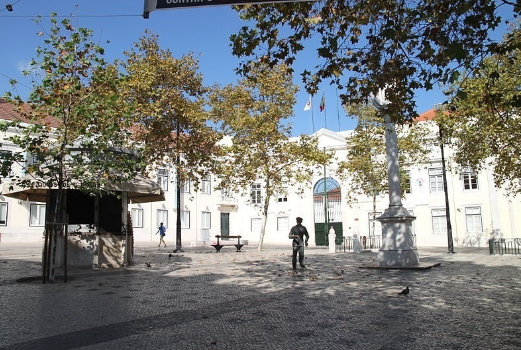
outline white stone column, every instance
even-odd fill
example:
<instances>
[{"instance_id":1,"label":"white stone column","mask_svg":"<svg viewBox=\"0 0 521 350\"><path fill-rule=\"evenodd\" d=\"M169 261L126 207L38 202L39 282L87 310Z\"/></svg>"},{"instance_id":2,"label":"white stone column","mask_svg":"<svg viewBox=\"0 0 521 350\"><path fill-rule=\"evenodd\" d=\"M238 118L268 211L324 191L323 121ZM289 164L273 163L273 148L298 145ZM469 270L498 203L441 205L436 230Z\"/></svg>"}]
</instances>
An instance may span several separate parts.
<instances>
[{"instance_id":1,"label":"white stone column","mask_svg":"<svg viewBox=\"0 0 521 350\"><path fill-rule=\"evenodd\" d=\"M380 266L415 266L419 265L419 259L417 249L413 244L412 233L412 223L415 219L402 205L401 196L398 149L398 145L395 124L388 115L384 115L385 127L385 135L389 191L389 206L380 217L376 218L381 222L382 228L382 246L378 253L378 261ZM389 102L385 99L385 89L382 89L373 99L373 103L381 112Z\"/></svg>"}]
</instances>

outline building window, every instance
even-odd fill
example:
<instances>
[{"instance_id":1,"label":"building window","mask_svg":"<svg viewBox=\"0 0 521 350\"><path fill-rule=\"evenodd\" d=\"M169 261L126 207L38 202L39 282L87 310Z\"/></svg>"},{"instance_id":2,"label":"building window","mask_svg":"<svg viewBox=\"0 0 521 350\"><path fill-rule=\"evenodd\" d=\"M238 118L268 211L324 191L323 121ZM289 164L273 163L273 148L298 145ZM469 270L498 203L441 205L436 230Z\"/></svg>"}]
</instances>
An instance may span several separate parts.
<instances>
[{"instance_id":1,"label":"building window","mask_svg":"<svg viewBox=\"0 0 521 350\"><path fill-rule=\"evenodd\" d=\"M282 203L284 203L288 201L287 196L287 191L288 193L287 187L284 187L282 191L277 195L277 202Z\"/></svg>"},{"instance_id":2,"label":"building window","mask_svg":"<svg viewBox=\"0 0 521 350\"><path fill-rule=\"evenodd\" d=\"M165 169L158 169L157 174L157 182L164 191L168 191L168 185L169 181L168 176L168 171Z\"/></svg>"},{"instance_id":3,"label":"building window","mask_svg":"<svg viewBox=\"0 0 521 350\"><path fill-rule=\"evenodd\" d=\"M202 227L200 228L205 229L211 229L211 212L207 212L203 211L201 216L202 222L201 221Z\"/></svg>"},{"instance_id":4,"label":"building window","mask_svg":"<svg viewBox=\"0 0 521 350\"><path fill-rule=\"evenodd\" d=\"M479 207L466 207L465 209L466 229L468 233L482 233L483 231L481 213L481 208Z\"/></svg>"},{"instance_id":5,"label":"building window","mask_svg":"<svg viewBox=\"0 0 521 350\"><path fill-rule=\"evenodd\" d=\"M132 208L131 211L131 213L132 227L141 228L143 227L143 209L139 208Z\"/></svg>"},{"instance_id":6,"label":"building window","mask_svg":"<svg viewBox=\"0 0 521 350\"><path fill-rule=\"evenodd\" d=\"M261 202L262 197L261 196L261 184L257 183L251 186L251 203L254 204L260 204Z\"/></svg>"},{"instance_id":7,"label":"building window","mask_svg":"<svg viewBox=\"0 0 521 350\"><path fill-rule=\"evenodd\" d=\"M382 212L369 212L368 215L369 229L368 231L370 236L378 235L382 235L382 231L381 222L376 219L377 218L382 215Z\"/></svg>"},{"instance_id":8,"label":"building window","mask_svg":"<svg viewBox=\"0 0 521 350\"><path fill-rule=\"evenodd\" d=\"M202 193L207 194L211 194L211 179L210 175L208 175L202 178Z\"/></svg>"},{"instance_id":9,"label":"building window","mask_svg":"<svg viewBox=\"0 0 521 350\"><path fill-rule=\"evenodd\" d=\"M166 229L167 228L168 228L168 210L158 209L156 215L157 215L156 222L156 227L159 227L162 222Z\"/></svg>"},{"instance_id":10,"label":"building window","mask_svg":"<svg viewBox=\"0 0 521 350\"><path fill-rule=\"evenodd\" d=\"M433 234L438 235L447 234L447 226L446 211L443 207L443 209L433 209L431 210L432 220Z\"/></svg>"},{"instance_id":11,"label":"building window","mask_svg":"<svg viewBox=\"0 0 521 350\"><path fill-rule=\"evenodd\" d=\"M262 219L260 218L252 218L251 221L251 232L256 233L260 233L261 231L262 223Z\"/></svg>"},{"instance_id":12,"label":"building window","mask_svg":"<svg viewBox=\"0 0 521 350\"><path fill-rule=\"evenodd\" d=\"M465 172L461 174L463 179L464 190L477 190L478 188L478 177L476 172Z\"/></svg>"},{"instance_id":13,"label":"building window","mask_svg":"<svg viewBox=\"0 0 521 350\"><path fill-rule=\"evenodd\" d=\"M31 204L30 207L30 226L44 226L45 224L45 205L41 204Z\"/></svg>"},{"instance_id":14,"label":"building window","mask_svg":"<svg viewBox=\"0 0 521 350\"><path fill-rule=\"evenodd\" d=\"M2 226L6 226L7 224L7 217L8 207L8 203L0 203L0 225Z\"/></svg>"},{"instance_id":15,"label":"building window","mask_svg":"<svg viewBox=\"0 0 521 350\"><path fill-rule=\"evenodd\" d=\"M184 193L190 193L190 181L188 180L186 180L181 188L181 192Z\"/></svg>"},{"instance_id":16,"label":"building window","mask_svg":"<svg viewBox=\"0 0 521 350\"><path fill-rule=\"evenodd\" d=\"M430 169L429 170L429 175L430 191L431 193L438 192L442 192L444 191L443 186L443 177L442 168L432 168Z\"/></svg>"},{"instance_id":17,"label":"building window","mask_svg":"<svg viewBox=\"0 0 521 350\"><path fill-rule=\"evenodd\" d=\"M220 189L221 193L221 196L224 197L232 197L232 190L231 192L230 188L225 187Z\"/></svg>"},{"instance_id":18,"label":"building window","mask_svg":"<svg viewBox=\"0 0 521 350\"><path fill-rule=\"evenodd\" d=\"M289 232L289 217L277 217L277 231Z\"/></svg>"},{"instance_id":19,"label":"building window","mask_svg":"<svg viewBox=\"0 0 521 350\"><path fill-rule=\"evenodd\" d=\"M190 227L190 211L181 210L181 228L184 229L189 229Z\"/></svg>"},{"instance_id":20,"label":"building window","mask_svg":"<svg viewBox=\"0 0 521 350\"><path fill-rule=\"evenodd\" d=\"M37 155L35 155L37 154L27 153L26 158L28 168L34 167L40 164L41 163Z\"/></svg>"}]
</instances>

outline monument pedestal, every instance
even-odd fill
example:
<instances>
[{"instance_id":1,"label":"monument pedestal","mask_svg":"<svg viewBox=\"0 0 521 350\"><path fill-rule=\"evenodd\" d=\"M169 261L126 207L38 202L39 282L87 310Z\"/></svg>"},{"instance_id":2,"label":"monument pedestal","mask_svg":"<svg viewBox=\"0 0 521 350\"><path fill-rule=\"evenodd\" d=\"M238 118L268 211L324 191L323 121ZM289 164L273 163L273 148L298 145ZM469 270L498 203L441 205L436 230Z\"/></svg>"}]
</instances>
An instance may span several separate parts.
<instances>
[{"instance_id":1,"label":"monument pedestal","mask_svg":"<svg viewBox=\"0 0 521 350\"><path fill-rule=\"evenodd\" d=\"M416 219L407 210L401 206L391 206L385 210L382 216L376 218L381 222L382 228L382 246L378 253L378 262L380 267L393 266L419 266L419 258L417 249L414 245L412 234L412 222Z\"/></svg>"}]
</instances>

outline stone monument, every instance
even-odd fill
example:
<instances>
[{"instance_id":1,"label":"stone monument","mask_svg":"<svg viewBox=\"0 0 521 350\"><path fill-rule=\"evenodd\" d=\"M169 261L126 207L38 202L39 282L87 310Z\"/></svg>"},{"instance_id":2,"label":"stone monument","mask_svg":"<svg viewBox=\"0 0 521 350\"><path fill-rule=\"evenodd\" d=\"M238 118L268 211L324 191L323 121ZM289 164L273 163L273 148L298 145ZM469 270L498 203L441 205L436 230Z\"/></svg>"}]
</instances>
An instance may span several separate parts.
<instances>
[{"instance_id":1,"label":"stone monument","mask_svg":"<svg viewBox=\"0 0 521 350\"><path fill-rule=\"evenodd\" d=\"M389 188L389 206L380 217L376 218L381 222L382 228L382 246L378 253L378 260L379 266L384 267L419 266L419 259L417 249L414 245L412 234L412 222L416 219L402 206L401 195L397 135L396 136L395 124L387 114L384 114L386 151ZM380 113L384 113L385 106L389 103L385 96L385 89L381 89L373 99L373 103Z\"/></svg>"}]
</instances>

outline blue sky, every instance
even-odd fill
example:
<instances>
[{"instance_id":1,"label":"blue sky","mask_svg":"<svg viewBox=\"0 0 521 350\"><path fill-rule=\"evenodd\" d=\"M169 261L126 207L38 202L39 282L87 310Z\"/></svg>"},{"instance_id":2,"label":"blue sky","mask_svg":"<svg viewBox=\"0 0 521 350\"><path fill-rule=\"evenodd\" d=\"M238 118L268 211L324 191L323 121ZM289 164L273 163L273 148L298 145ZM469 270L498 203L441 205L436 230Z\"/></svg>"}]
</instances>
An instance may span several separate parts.
<instances>
[{"instance_id":1,"label":"blue sky","mask_svg":"<svg viewBox=\"0 0 521 350\"><path fill-rule=\"evenodd\" d=\"M230 53L229 36L237 32L245 24L229 6L217 6L157 11L151 12L149 20L142 17L144 0L9 0L0 0L0 33L2 33L2 48L0 56L0 96L10 90L9 79L15 79L22 83L19 87L19 93L23 96L30 91L29 81L20 73L36 55L35 48L43 44L43 37L37 35L42 29L33 20L37 15L48 16L54 11L60 16L75 16L72 20L73 25L94 30L93 39L106 49L106 57L109 61L123 57L123 51L128 50L142 35L147 28L159 35L161 47L170 49L176 57L191 52L198 56L200 63L200 71L204 76L206 85L236 83L237 77L233 71L240 61ZM336 90L327 84L323 85L321 91L313 99L313 111L304 111L304 107L309 97L301 83L299 74L305 66L313 67L316 56L312 50L308 50L297 59L295 82L300 88L294 109L293 134L310 133L324 127L335 131L352 129L357 122L346 117L338 102ZM416 99L418 113L427 112L434 104L446 101L440 90L417 94ZM319 104L323 93L326 103L326 112L319 112ZM11 3L14 11L9 12L4 8L7 3ZM43 23L48 27L48 20L44 19Z\"/></svg>"}]
</instances>

